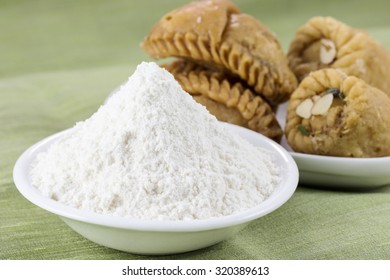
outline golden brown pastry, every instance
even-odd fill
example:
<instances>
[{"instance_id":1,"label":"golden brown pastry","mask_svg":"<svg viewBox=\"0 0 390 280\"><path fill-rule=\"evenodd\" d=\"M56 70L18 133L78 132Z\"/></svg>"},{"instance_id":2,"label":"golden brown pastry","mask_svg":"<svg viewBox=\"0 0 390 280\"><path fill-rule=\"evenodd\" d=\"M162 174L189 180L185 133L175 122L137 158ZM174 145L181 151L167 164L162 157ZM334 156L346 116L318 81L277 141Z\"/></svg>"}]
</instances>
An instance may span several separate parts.
<instances>
[{"instance_id":1,"label":"golden brown pastry","mask_svg":"<svg viewBox=\"0 0 390 280\"><path fill-rule=\"evenodd\" d=\"M371 86L361 79L347 75L339 70L329 68L311 72L300 84L291 97L287 113L286 128L286 136L289 144L295 151L313 154L348 157L373 157L390 156L390 98L380 90Z\"/></svg>"},{"instance_id":2,"label":"golden brown pastry","mask_svg":"<svg viewBox=\"0 0 390 280\"><path fill-rule=\"evenodd\" d=\"M390 52L364 32L350 27L345 24L330 17L314 17L301 27L299 29L290 45L288 53L289 65L296 75L299 81L313 71L324 68L331 68L340 69L348 75L355 76L380 89L390 96L390 81L388 71L390 67Z\"/></svg>"},{"instance_id":3,"label":"golden brown pastry","mask_svg":"<svg viewBox=\"0 0 390 280\"><path fill-rule=\"evenodd\" d=\"M270 106L259 96L254 95L252 90L236 79L229 77L222 72L208 69L188 60L180 59L169 64L162 66L172 73L177 81L180 83L184 90L191 94L196 101L206 107L210 113L216 116L219 120L246 127L250 129L258 132L274 140L279 142L283 133Z\"/></svg>"},{"instance_id":4,"label":"golden brown pastry","mask_svg":"<svg viewBox=\"0 0 390 280\"><path fill-rule=\"evenodd\" d=\"M240 13L237 7L227 0L209 0L190 3L167 14L154 26L143 42L143 48L151 56L155 58L161 58L173 56L195 60L199 63L236 75L245 81L248 85L252 86L257 94L262 94L270 104L278 104L288 99L291 93L297 86L296 78L288 66L287 58L274 34L264 25L254 18L246 14Z\"/></svg>"}]
</instances>

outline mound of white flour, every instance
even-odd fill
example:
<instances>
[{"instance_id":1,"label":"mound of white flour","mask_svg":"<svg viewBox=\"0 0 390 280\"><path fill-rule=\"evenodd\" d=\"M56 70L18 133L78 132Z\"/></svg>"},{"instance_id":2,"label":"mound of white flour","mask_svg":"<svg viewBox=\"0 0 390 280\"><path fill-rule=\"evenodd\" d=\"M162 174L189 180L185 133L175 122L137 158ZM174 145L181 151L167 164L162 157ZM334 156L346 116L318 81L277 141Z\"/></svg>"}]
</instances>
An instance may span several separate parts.
<instances>
[{"instance_id":1,"label":"mound of white flour","mask_svg":"<svg viewBox=\"0 0 390 280\"><path fill-rule=\"evenodd\" d=\"M87 120L76 124L74 128L60 140L52 145L47 152L39 154L31 170L32 183L46 196L70 206L103 214L149 220L184 220L203 219L227 215L253 207L261 203L273 190L279 179L279 170L274 164L272 155L267 151L257 148L226 130L205 108L194 101L190 95L183 91L171 74L152 63L141 63L131 77L109 101Z\"/></svg>"}]
</instances>

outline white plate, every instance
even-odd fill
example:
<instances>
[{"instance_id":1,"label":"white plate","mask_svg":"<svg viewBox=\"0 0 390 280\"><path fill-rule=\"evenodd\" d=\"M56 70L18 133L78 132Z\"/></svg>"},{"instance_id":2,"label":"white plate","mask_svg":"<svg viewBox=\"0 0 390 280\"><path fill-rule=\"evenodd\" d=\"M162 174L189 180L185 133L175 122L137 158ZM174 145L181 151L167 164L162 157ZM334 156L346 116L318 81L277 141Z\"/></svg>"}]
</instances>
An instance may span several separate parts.
<instances>
[{"instance_id":1,"label":"white plate","mask_svg":"<svg viewBox=\"0 0 390 280\"><path fill-rule=\"evenodd\" d=\"M293 152L287 142L284 136L280 144L292 155L298 166L300 175L299 178L300 184L311 186L317 186L341 189L369 189L383 186L390 185L390 157L370 158L352 158L314 155ZM278 108L277 115L277 119L284 129L286 113L288 104L284 103Z\"/></svg>"},{"instance_id":2,"label":"white plate","mask_svg":"<svg viewBox=\"0 0 390 280\"><path fill-rule=\"evenodd\" d=\"M47 150L50 145L69 131L64 131L53 135L37 143L25 151L16 162L13 174L16 186L22 195L38 206L57 215L74 230L91 241L112 248L124 251L141 254L167 254L184 252L203 248L217 243L235 234L250 222L271 212L283 205L293 195L298 183L298 170L294 161L288 152L280 146L267 138L247 129L232 125L224 124L231 131L238 134L256 146L260 146L275 152L277 163L282 170L281 175L281 182L267 199L258 206L243 212L223 217L203 220L187 221L145 221L97 214L73 208L55 201L43 196L31 183L29 176L31 164L38 153Z\"/></svg>"}]
</instances>

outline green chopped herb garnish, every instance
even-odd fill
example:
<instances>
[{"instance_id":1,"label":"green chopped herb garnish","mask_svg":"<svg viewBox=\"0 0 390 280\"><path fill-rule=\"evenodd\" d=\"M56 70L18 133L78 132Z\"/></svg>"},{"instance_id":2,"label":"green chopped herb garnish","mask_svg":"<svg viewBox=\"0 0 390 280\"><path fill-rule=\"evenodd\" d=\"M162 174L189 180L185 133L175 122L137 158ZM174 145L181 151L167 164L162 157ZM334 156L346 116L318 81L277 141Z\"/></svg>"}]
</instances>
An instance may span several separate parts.
<instances>
[{"instance_id":1,"label":"green chopped herb garnish","mask_svg":"<svg viewBox=\"0 0 390 280\"><path fill-rule=\"evenodd\" d=\"M340 91L338 88L330 88L326 90L326 93L329 94L338 95Z\"/></svg>"},{"instance_id":2,"label":"green chopped herb garnish","mask_svg":"<svg viewBox=\"0 0 390 280\"><path fill-rule=\"evenodd\" d=\"M309 133L307 129L303 125L299 125L298 128L299 132L300 132L305 136L309 136Z\"/></svg>"},{"instance_id":3,"label":"green chopped herb garnish","mask_svg":"<svg viewBox=\"0 0 390 280\"><path fill-rule=\"evenodd\" d=\"M345 97L344 93L340 91L338 95L337 96L342 100L346 99L345 98Z\"/></svg>"},{"instance_id":4,"label":"green chopped herb garnish","mask_svg":"<svg viewBox=\"0 0 390 280\"><path fill-rule=\"evenodd\" d=\"M346 99L345 98L345 97L344 93L337 88L330 88L325 92L328 94L334 94L332 95L336 96L342 100Z\"/></svg>"}]
</instances>

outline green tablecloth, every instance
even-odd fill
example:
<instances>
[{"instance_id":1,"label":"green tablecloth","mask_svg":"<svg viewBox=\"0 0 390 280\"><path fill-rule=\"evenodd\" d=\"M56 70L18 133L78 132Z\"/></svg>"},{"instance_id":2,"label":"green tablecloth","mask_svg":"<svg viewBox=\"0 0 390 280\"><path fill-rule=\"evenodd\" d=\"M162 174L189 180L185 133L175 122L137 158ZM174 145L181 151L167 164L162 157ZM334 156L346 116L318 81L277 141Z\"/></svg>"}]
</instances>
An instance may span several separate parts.
<instances>
[{"instance_id":1,"label":"green tablecloth","mask_svg":"<svg viewBox=\"0 0 390 280\"><path fill-rule=\"evenodd\" d=\"M99 106L110 92L130 75L138 63L148 59L139 46L152 24L165 13L186 1L96 1L28 0L4 1L0 2L0 245L0 259L148 259L153 257L137 256L96 245L75 233L57 217L33 205L20 195L13 183L12 168L18 156L28 147L42 138L72 126L75 122L89 117ZM235 237L212 247L186 254L158 257L164 259L390 259L390 186L363 192L330 191L299 186L292 198L278 210L252 223ZM386 0L356 1L302 1L275 0L251 1L236 1L240 8L261 20L275 32L286 50L297 27L314 15L331 15L356 27L363 28L390 49L390 3Z\"/></svg>"}]
</instances>

